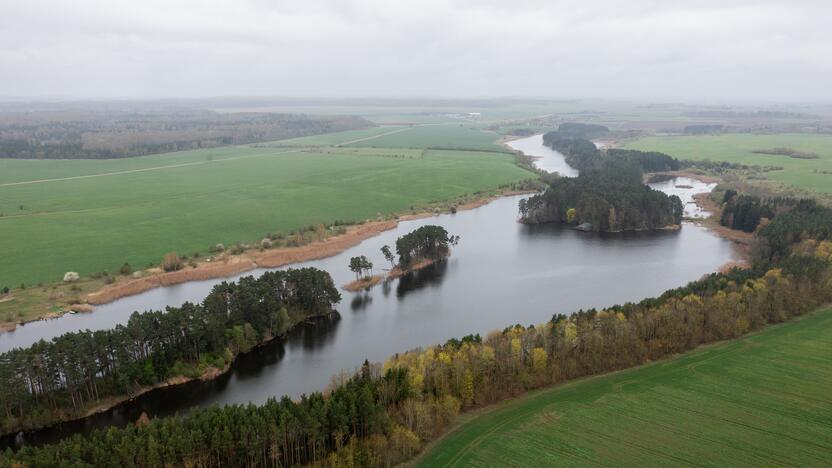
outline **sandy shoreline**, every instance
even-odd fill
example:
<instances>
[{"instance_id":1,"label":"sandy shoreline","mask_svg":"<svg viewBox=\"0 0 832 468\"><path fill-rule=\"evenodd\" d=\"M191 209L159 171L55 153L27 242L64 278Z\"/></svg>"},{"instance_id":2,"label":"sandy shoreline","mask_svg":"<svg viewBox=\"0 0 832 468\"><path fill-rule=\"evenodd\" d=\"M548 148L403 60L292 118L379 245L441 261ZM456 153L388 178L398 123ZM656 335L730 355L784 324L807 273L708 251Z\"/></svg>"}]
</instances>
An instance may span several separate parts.
<instances>
[{"instance_id":1,"label":"sandy shoreline","mask_svg":"<svg viewBox=\"0 0 832 468\"><path fill-rule=\"evenodd\" d=\"M395 220L372 221L349 227L346 233L298 247L286 247L226 256L212 262L202 261L194 268L187 268L172 272L154 272L147 276L128 280L106 286L100 290L87 295L86 299L89 304L100 305L156 288L190 282L229 277L259 268L274 268L334 256L370 238L397 227L400 222L436 216L431 212L423 212L418 214L404 215ZM469 210L481 207L499 198L532 193L531 191L507 191L498 195L490 196L458 205L456 210Z\"/></svg>"},{"instance_id":2,"label":"sandy shoreline","mask_svg":"<svg viewBox=\"0 0 832 468\"><path fill-rule=\"evenodd\" d=\"M393 220L368 221L362 224L350 226L345 233L297 247L283 247L272 249L251 251L236 255L226 253L214 258L210 261L204 260L197 263L195 267L186 267L178 271L164 272L157 268L144 271L144 276L136 278L122 279L85 295L80 303L61 306L62 311L51 311L33 319L11 321L0 323L0 333L12 331L19 325L45 320L59 318L67 313L84 313L94 311L94 306L108 303L157 288L190 282L232 277L259 268L277 268L297 263L320 259L336 255L370 238L397 227L399 222L431 217L437 214L431 210L418 213L402 215ZM454 205L458 211L475 209L502 197L536 193L531 190L507 190L497 194Z\"/></svg>"}]
</instances>

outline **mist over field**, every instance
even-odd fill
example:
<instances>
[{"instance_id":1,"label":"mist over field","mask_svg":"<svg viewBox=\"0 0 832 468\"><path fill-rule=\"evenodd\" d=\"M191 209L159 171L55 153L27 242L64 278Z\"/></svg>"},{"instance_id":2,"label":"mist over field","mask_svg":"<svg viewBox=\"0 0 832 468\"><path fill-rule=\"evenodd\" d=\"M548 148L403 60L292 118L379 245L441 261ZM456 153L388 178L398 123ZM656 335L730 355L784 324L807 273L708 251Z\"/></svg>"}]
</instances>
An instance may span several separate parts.
<instances>
[{"instance_id":1,"label":"mist over field","mask_svg":"<svg viewBox=\"0 0 832 468\"><path fill-rule=\"evenodd\" d=\"M537 1L421 0L403 3L378 0L268 2L260 0L161 1L32 0L0 3L0 94L7 97L64 97L109 98L222 96L515 96L712 97L739 100L748 98L783 99L828 97L832 58L827 49L832 40L832 4L826 1L728 0Z\"/></svg>"}]
</instances>

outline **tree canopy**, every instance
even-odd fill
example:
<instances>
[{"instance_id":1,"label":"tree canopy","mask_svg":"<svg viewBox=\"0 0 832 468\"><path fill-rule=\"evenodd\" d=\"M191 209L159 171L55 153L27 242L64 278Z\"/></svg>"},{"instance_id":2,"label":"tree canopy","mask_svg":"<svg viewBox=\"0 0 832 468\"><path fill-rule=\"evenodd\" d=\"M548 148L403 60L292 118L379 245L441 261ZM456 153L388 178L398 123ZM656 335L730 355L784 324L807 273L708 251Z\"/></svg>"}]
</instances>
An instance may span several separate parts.
<instances>
[{"instance_id":1,"label":"tree canopy","mask_svg":"<svg viewBox=\"0 0 832 468\"><path fill-rule=\"evenodd\" d=\"M399 257L399 266L403 268L409 267L414 259L437 259L448 254L449 250L449 246L454 245L459 241L459 236L451 236L442 226L432 225L426 225L420 227L409 233L398 238L396 242L396 252Z\"/></svg>"},{"instance_id":2,"label":"tree canopy","mask_svg":"<svg viewBox=\"0 0 832 468\"><path fill-rule=\"evenodd\" d=\"M201 304L186 303L179 307L169 307L164 311L134 312L126 324L110 330L68 332L47 342L42 340L25 349L16 349L0 354L0 407L4 416L0 429L9 432L51 423L67 417L77 417L92 405L114 396L131 395L143 388L183 374L194 378L209 367L223 368L236 354L285 332L295 324L309 317L331 313L333 305L341 299L328 272L312 268L267 272L257 278L250 276L241 278L237 283L224 282L216 286Z\"/></svg>"}]
</instances>

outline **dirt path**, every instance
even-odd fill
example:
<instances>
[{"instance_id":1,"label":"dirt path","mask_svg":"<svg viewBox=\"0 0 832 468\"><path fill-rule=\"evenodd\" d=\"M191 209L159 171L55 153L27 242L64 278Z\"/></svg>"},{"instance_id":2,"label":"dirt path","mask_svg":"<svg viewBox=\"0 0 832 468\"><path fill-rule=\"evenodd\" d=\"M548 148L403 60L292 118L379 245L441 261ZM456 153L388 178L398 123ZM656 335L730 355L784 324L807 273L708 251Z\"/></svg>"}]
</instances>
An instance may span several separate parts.
<instances>
[{"instance_id":1,"label":"dirt path","mask_svg":"<svg viewBox=\"0 0 832 468\"><path fill-rule=\"evenodd\" d=\"M409 127L405 127L394 130L376 135L356 139L345 142L340 143L334 146L340 147L359 142L371 140L381 137L398 133L410 130L416 127L414 125Z\"/></svg>"},{"instance_id":2,"label":"dirt path","mask_svg":"<svg viewBox=\"0 0 832 468\"><path fill-rule=\"evenodd\" d=\"M85 179L91 178L112 176L152 171L200 165L221 162L234 161L274 155L279 154L292 153L302 151L299 149L274 153L266 153L253 155L233 157L212 160L198 161L170 165L156 166L145 168L104 173L75 176L59 178L45 179L7 183L0 184L0 187L5 187L52 182Z\"/></svg>"}]
</instances>

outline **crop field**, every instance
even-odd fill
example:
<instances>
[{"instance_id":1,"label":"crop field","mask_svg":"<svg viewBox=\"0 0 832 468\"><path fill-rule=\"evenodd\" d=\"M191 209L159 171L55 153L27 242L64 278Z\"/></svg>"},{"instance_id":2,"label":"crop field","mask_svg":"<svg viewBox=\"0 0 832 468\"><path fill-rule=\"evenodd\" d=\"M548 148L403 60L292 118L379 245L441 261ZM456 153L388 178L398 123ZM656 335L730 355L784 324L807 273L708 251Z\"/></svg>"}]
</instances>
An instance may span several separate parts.
<instances>
[{"instance_id":1,"label":"crop field","mask_svg":"<svg viewBox=\"0 0 832 468\"><path fill-rule=\"evenodd\" d=\"M290 146L294 147L301 146L331 146L347 144L352 141L377 138L378 136L409 128L402 126L381 126L341 132L329 133L276 141L268 144L268 146Z\"/></svg>"},{"instance_id":2,"label":"crop field","mask_svg":"<svg viewBox=\"0 0 832 468\"><path fill-rule=\"evenodd\" d=\"M808 134L782 134L764 135L742 134L727 134L712 136L667 136L643 138L627 144L626 147L634 149L660 151L681 159L701 159L748 164L782 166L784 170L765 173L766 177L772 180L782 182L802 189L828 193L832 193L832 135ZM751 152L757 150L768 150L776 148L790 148L803 152L818 154L818 159L798 159L783 155L758 154Z\"/></svg>"},{"instance_id":3,"label":"crop field","mask_svg":"<svg viewBox=\"0 0 832 468\"><path fill-rule=\"evenodd\" d=\"M741 340L717 344L644 367L569 383L558 387L535 392L478 415L465 416L461 426L442 439L420 460L421 466L584 466L651 466L674 465L719 466L826 466L832 456L832 310L826 310L794 322L776 326Z\"/></svg>"},{"instance_id":4,"label":"crop field","mask_svg":"<svg viewBox=\"0 0 832 468\"><path fill-rule=\"evenodd\" d=\"M512 155L485 152L391 148L284 148L253 145L219 148L115 160L0 160L0 243L3 247L0 287L60 281L65 271L78 271L82 276L106 270L113 272L125 261L137 268L158 264L166 252L175 251L181 254L207 251L213 244L257 241L268 233L286 232L304 225L376 218L380 214L408 211L411 207L446 200L530 178L532 174L516 166Z\"/></svg>"},{"instance_id":5,"label":"crop field","mask_svg":"<svg viewBox=\"0 0 832 468\"><path fill-rule=\"evenodd\" d=\"M440 147L445 148L460 148L484 150L506 151L495 142L499 138L498 134L486 132L458 124L438 124L434 125L422 125L402 128L401 131L391 132L376 138L357 141L346 146L377 147L414 148Z\"/></svg>"}]
</instances>

